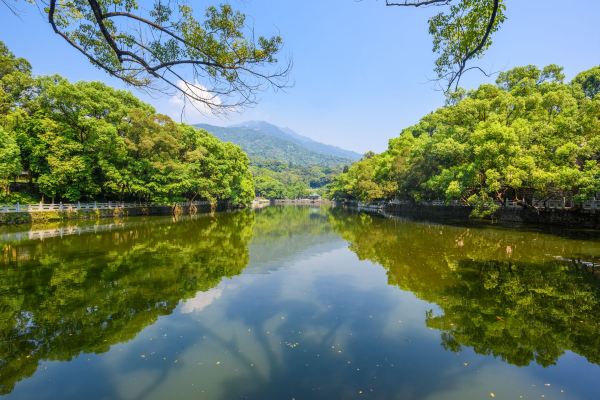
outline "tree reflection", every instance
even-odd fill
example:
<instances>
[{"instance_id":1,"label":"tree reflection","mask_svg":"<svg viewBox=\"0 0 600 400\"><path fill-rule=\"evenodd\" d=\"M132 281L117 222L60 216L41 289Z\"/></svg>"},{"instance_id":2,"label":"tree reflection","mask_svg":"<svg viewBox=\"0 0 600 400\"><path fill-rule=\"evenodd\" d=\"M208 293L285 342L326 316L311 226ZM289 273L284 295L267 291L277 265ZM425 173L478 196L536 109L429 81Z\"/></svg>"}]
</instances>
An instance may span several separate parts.
<instances>
[{"instance_id":1,"label":"tree reflection","mask_svg":"<svg viewBox=\"0 0 600 400\"><path fill-rule=\"evenodd\" d=\"M82 352L95 353L107 352L113 344L130 340L145 327L155 322L159 316L171 313L180 301L217 285L223 277L238 275L248 263L248 243L252 236L254 217L252 213L238 212L211 217L207 216L175 223L150 221L115 231L46 240L4 244L0 273L0 394L10 393L17 382L33 374L41 360L69 360Z\"/></svg>"},{"instance_id":2,"label":"tree reflection","mask_svg":"<svg viewBox=\"0 0 600 400\"><path fill-rule=\"evenodd\" d=\"M461 262L455 273L459 276L459 283L443 290L437 302L443 311L443 315L437 316L430 312L427 317L427 325L442 331L443 347L454 351L459 350L461 345L473 347L477 353L491 354L515 365L524 366L534 361L543 366L553 365L566 349L587 357L589 362L600 363L600 317L600 296L598 279L585 267L558 262L538 263L526 263L502 261L488 261L480 262L468 260Z\"/></svg>"},{"instance_id":3,"label":"tree reflection","mask_svg":"<svg viewBox=\"0 0 600 400\"><path fill-rule=\"evenodd\" d=\"M477 353L496 356L512 364L526 366L533 362L543 366L553 365L567 349L579 354L600 365L600 280L592 265L598 261L600 246L597 242L580 240L574 241L537 233L504 230L463 228L431 224L418 224L384 219L363 214L353 215L332 210L331 217L332 226L350 243L350 248L360 258L375 261L387 269L389 283L414 293L421 299L437 304L441 310L440 316L432 311L427 313L426 322L429 327L441 330L442 344L447 350L458 351L464 346L472 347Z\"/></svg>"}]
</instances>

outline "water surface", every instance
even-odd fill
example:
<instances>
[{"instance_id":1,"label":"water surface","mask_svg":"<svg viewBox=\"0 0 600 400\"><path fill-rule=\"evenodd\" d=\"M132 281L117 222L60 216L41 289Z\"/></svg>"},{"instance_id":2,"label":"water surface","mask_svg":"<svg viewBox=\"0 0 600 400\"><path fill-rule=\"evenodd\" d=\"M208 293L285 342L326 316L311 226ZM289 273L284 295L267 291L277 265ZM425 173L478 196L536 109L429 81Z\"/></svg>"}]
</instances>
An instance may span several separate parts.
<instances>
[{"instance_id":1,"label":"water surface","mask_svg":"<svg viewBox=\"0 0 600 400\"><path fill-rule=\"evenodd\" d=\"M324 208L278 207L252 212L227 213L175 220L156 217L93 224L0 229L0 394L13 399L324 399L342 398L409 399L554 398L561 399L595 399L600 391L600 275L595 271L600 261L600 240L495 227L462 227L388 219Z\"/></svg>"}]
</instances>

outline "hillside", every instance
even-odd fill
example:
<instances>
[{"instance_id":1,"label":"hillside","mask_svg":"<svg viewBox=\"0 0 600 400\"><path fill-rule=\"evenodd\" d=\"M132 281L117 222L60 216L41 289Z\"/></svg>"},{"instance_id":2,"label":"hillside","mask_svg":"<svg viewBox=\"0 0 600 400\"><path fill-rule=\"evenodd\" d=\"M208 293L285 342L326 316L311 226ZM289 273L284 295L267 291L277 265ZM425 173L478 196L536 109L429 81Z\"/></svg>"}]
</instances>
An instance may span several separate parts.
<instances>
[{"instance_id":1,"label":"hillside","mask_svg":"<svg viewBox=\"0 0 600 400\"><path fill-rule=\"evenodd\" d=\"M360 159L361 155L357 153L317 142L307 137L298 134L288 128L281 128L263 121L252 121L228 127L222 127L200 123L195 126L206 130L222 140L238 144L249 156L255 162L274 161L301 166L325 166L330 167L350 164L353 161Z\"/></svg>"},{"instance_id":2,"label":"hillside","mask_svg":"<svg viewBox=\"0 0 600 400\"><path fill-rule=\"evenodd\" d=\"M302 197L315 192L321 192L325 186L331 182L334 177L341 173L344 167L361 158L359 154L333 146L320 143L309 138L298 134L288 128L281 128L263 121L252 121L228 127L222 127L199 123L195 127L207 130L221 140L237 144L249 155L251 162L251 170L254 176L256 196L271 198L295 198Z\"/></svg>"}]
</instances>

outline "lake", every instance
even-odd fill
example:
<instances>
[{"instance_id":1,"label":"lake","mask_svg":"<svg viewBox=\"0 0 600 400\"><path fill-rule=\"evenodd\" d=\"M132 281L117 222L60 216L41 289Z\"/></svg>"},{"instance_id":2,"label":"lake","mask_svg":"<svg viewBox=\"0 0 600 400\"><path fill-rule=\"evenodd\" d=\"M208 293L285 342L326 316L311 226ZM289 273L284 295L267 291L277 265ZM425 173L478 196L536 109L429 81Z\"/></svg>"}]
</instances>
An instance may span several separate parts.
<instances>
[{"instance_id":1,"label":"lake","mask_svg":"<svg viewBox=\"0 0 600 400\"><path fill-rule=\"evenodd\" d=\"M487 226L457 226L377 217L335 209L292 206L182 218L156 217L44 226L0 228L0 395L10 399L456 399L596 399L600 389L600 240L582 232L554 232Z\"/></svg>"}]
</instances>

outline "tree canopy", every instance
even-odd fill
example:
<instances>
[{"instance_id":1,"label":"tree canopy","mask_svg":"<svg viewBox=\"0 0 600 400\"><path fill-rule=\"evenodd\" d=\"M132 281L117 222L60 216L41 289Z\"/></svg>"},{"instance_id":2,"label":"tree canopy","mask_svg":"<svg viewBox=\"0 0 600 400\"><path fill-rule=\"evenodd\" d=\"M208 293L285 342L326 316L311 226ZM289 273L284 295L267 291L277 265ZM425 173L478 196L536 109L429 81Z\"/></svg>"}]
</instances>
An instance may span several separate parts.
<instances>
[{"instance_id":1,"label":"tree canopy","mask_svg":"<svg viewBox=\"0 0 600 400\"><path fill-rule=\"evenodd\" d=\"M0 137L3 145L0 154L0 181L4 189L4 197L9 200L8 183L19 175L43 195L54 200L71 201L97 199L167 201L197 200L228 201L239 205L249 203L254 196L254 188L246 154L236 145L222 142L205 131L172 121L169 117L156 113L152 107L142 102L126 91L116 90L98 82L70 82L59 76L32 77L27 62L15 58L3 44L0 48L0 97L2 104L0 115Z\"/></svg>"},{"instance_id":2,"label":"tree canopy","mask_svg":"<svg viewBox=\"0 0 600 400\"><path fill-rule=\"evenodd\" d=\"M342 172L343 167L340 165L334 166L312 165L303 166L290 163L263 159L254 157L251 161L251 170L253 174L255 182L255 191L257 196L272 199L291 199L302 198L315 193L324 193L328 184L332 182L336 175Z\"/></svg>"},{"instance_id":3,"label":"tree canopy","mask_svg":"<svg viewBox=\"0 0 600 400\"><path fill-rule=\"evenodd\" d=\"M600 191L600 100L599 91L600 69L596 67L577 75L570 83L564 83L562 68L552 64L541 69L530 65L500 73L495 85L485 84L469 92L458 92L449 104L424 117L419 123L403 130L399 137L390 140L388 150L378 155L364 159L351 166L347 173L341 174L331 186L330 191L333 197L367 201L396 198L414 201L431 200L456 200L473 207L475 215L485 215L493 212L511 199L524 207L543 207L550 198L567 198L579 202L590 198Z\"/></svg>"}]
</instances>

